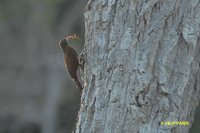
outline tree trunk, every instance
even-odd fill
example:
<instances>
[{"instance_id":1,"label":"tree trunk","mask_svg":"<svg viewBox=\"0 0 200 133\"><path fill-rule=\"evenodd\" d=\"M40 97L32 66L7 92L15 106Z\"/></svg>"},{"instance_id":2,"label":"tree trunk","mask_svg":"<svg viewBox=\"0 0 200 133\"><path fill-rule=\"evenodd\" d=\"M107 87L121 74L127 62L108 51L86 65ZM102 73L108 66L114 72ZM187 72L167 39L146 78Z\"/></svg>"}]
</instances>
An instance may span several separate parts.
<instances>
[{"instance_id":1,"label":"tree trunk","mask_svg":"<svg viewBox=\"0 0 200 133\"><path fill-rule=\"evenodd\" d=\"M193 121L193 116L199 99L200 81L200 32L200 0L133 0L102 0L94 1L90 0L86 6L85 17L85 55L84 82L84 90L82 96L82 103L75 132L78 133L159 133L187 133ZM189 126L171 125L161 125L161 122L172 122L189 121Z\"/></svg>"}]
</instances>

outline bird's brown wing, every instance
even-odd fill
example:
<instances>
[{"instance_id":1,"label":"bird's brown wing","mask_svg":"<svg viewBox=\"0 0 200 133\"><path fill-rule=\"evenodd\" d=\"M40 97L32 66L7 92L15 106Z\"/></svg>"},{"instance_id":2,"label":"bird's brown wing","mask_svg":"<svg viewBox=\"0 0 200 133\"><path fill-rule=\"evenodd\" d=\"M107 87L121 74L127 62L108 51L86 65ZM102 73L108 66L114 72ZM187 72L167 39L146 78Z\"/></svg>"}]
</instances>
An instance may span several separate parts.
<instances>
[{"instance_id":1,"label":"bird's brown wing","mask_svg":"<svg viewBox=\"0 0 200 133\"><path fill-rule=\"evenodd\" d=\"M77 75L76 74L79 64L78 60L77 55L73 55L73 51L72 53L68 55L69 56L65 58L68 58L64 61L66 61L66 65L70 75L73 79L76 79Z\"/></svg>"}]
</instances>

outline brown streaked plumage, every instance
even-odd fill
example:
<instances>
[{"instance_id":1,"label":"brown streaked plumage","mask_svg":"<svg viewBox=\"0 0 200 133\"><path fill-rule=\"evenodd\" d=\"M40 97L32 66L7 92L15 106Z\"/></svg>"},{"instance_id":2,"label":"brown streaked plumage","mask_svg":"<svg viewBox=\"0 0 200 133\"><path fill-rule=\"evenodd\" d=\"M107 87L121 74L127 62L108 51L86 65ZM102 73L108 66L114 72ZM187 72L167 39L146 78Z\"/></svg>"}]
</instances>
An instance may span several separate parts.
<instances>
[{"instance_id":1,"label":"brown streaked plumage","mask_svg":"<svg viewBox=\"0 0 200 133\"><path fill-rule=\"evenodd\" d=\"M82 89L83 89L81 84L78 78L77 77L77 71L80 64L79 63L77 52L68 44L68 39L70 38L64 38L66 39L62 39L59 43L59 44L63 51L64 55L64 60L66 69L68 69L68 71L71 77L75 82L78 88L82 91Z\"/></svg>"}]
</instances>

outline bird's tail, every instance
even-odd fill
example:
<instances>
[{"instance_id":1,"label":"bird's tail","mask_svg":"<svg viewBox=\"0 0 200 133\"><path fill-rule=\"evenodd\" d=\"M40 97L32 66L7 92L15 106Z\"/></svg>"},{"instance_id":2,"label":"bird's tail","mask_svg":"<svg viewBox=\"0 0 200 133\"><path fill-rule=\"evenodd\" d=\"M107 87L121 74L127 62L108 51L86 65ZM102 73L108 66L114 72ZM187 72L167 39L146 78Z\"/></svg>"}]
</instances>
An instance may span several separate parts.
<instances>
[{"instance_id":1,"label":"bird's tail","mask_svg":"<svg viewBox=\"0 0 200 133\"><path fill-rule=\"evenodd\" d=\"M77 86L80 90L81 92L83 89L83 88L79 80L77 78L75 79L74 80Z\"/></svg>"}]
</instances>

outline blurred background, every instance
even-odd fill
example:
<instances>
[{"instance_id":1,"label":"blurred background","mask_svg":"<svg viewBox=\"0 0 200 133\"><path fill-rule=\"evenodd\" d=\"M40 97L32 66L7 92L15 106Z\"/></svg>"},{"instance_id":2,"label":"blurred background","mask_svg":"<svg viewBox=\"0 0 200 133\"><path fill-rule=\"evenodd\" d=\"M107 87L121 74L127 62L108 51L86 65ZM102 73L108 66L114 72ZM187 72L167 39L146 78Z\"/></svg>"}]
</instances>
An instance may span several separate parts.
<instances>
[{"instance_id":1,"label":"blurred background","mask_svg":"<svg viewBox=\"0 0 200 133\"><path fill-rule=\"evenodd\" d=\"M76 122L80 100L80 93L75 84L70 78L64 67L63 60L63 54L58 45L59 40L67 35L75 33L84 40L84 18L83 14L86 1L80 0L15 0L0 0L0 133L67 133L72 131ZM199 133L200 118L199 108L195 116L195 123L190 133ZM83 42L78 44L74 44L73 47L80 53L83 46Z\"/></svg>"},{"instance_id":2,"label":"blurred background","mask_svg":"<svg viewBox=\"0 0 200 133\"><path fill-rule=\"evenodd\" d=\"M70 132L73 130L79 108L80 98L80 93L75 84L70 78L64 67L63 60L63 54L58 45L60 39L67 35L75 33L84 40L84 19L83 12L86 1L74 0L11 0L0 0L0 133L63 133ZM79 52L82 50L83 43L72 45Z\"/></svg>"}]
</instances>

